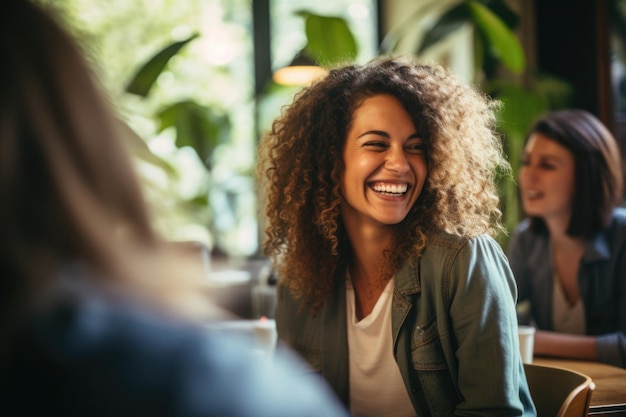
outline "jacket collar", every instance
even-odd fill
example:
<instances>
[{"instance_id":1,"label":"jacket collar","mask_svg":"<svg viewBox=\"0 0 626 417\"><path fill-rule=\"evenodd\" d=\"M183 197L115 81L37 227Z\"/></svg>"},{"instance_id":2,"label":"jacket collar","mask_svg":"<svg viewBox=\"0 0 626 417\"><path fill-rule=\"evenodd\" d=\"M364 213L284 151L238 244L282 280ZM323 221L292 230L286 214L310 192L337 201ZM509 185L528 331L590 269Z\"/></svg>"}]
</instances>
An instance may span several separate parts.
<instances>
[{"instance_id":1,"label":"jacket collar","mask_svg":"<svg viewBox=\"0 0 626 417\"><path fill-rule=\"evenodd\" d=\"M395 277L395 288L402 296L406 296L422 292L421 291L421 281L419 271L419 259L414 263L406 262L397 273Z\"/></svg>"},{"instance_id":2,"label":"jacket collar","mask_svg":"<svg viewBox=\"0 0 626 417\"><path fill-rule=\"evenodd\" d=\"M397 343L400 330L415 302L412 296L421 293L421 282L419 272L419 259L416 264L407 263L399 270L395 276L394 289L394 307L392 310L392 333L394 346L397 347Z\"/></svg>"},{"instance_id":3,"label":"jacket collar","mask_svg":"<svg viewBox=\"0 0 626 417\"><path fill-rule=\"evenodd\" d=\"M610 248L607 239L606 233L602 231L595 236L592 240L587 243L583 257L584 261L592 262L595 261L606 260L611 257Z\"/></svg>"}]
</instances>

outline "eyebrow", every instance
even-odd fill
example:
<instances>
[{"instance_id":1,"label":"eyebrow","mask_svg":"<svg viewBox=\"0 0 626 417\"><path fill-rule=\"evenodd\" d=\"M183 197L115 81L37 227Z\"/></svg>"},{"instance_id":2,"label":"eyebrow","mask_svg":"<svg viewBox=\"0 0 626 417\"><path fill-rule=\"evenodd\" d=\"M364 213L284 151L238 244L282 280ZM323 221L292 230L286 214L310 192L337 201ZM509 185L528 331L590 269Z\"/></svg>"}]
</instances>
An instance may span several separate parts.
<instances>
[{"instance_id":1,"label":"eyebrow","mask_svg":"<svg viewBox=\"0 0 626 417\"><path fill-rule=\"evenodd\" d=\"M557 155L551 154L540 154L535 156L537 160L544 161L559 162L563 162L563 158ZM525 151L523 154L523 157L530 157L531 153Z\"/></svg>"},{"instance_id":2,"label":"eyebrow","mask_svg":"<svg viewBox=\"0 0 626 417\"><path fill-rule=\"evenodd\" d=\"M357 139L367 135L373 134L387 138L390 138L390 136L387 132L379 130L371 130L363 133L358 136ZM420 138L420 133L416 132L407 137L406 139Z\"/></svg>"}]
</instances>

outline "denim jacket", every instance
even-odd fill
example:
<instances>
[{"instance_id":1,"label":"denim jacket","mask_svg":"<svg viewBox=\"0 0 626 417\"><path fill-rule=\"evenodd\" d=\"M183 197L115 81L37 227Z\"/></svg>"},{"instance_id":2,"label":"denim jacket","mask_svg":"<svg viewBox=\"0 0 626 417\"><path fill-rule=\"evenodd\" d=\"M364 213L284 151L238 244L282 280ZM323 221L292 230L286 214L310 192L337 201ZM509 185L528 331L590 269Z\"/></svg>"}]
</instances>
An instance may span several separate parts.
<instances>
[{"instance_id":1,"label":"denim jacket","mask_svg":"<svg viewBox=\"0 0 626 417\"><path fill-rule=\"evenodd\" d=\"M494 240L486 236L469 239L443 235L432 236L422 256L401 268L396 275L392 307L392 333L395 358L416 413L419 417L461 415L488 416L535 416L535 409L530 396L519 352L515 307L516 289L512 274L502 250ZM315 318L291 296L286 288L280 285L276 316L279 338L293 347L313 368L321 373L344 403L349 406L348 353L345 280L337 280L335 291Z\"/></svg>"},{"instance_id":2,"label":"denim jacket","mask_svg":"<svg viewBox=\"0 0 626 417\"><path fill-rule=\"evenodd\" d=\"M578 282L585 311L586 329L588 335L598 336L596 344L600 361L624 368L626 368L626 209L620 208L615 210L609 227L598 234L594 239L587 242L579 267ZM529 300L531 304L531 318L520 317L521 323L531 319L537 327L544 330L553 330L552 311L553 283L552 260L549 235L530 232L529 223L526 219L517 228L509 246L509 260L519 289L519 302Z\"/></svg>"}]
</instances>

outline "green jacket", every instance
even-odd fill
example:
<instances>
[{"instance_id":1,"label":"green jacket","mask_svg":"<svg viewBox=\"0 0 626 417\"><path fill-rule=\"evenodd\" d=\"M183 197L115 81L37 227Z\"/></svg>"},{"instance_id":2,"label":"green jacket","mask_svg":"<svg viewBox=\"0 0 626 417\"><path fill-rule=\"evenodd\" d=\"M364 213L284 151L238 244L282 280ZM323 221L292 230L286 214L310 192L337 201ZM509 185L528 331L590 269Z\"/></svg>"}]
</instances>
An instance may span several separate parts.
<instances>
[{"instance_id":1,"label":"green jacket","mask_svg":"<svg viewBox=\"0 0 626 417\"><path fill-rule=\"evenodd\" d=\"M527 384L519 351L515 305L517 293L513 276L500 246L487 235L470 239L441 234L431 237L423 254L412 266L409 262L396 274L392 308L392 331L394 355L418 417L460 415L471 416L536 416ZM315 318L308 311L300 309L301 304L290 295L286 287L279 285L276 319L279 338L297 351L310 365L324 377L344 404L349 405L348 354L345 280L338 280L335 291Z\"/></svg>"}]
</instances>

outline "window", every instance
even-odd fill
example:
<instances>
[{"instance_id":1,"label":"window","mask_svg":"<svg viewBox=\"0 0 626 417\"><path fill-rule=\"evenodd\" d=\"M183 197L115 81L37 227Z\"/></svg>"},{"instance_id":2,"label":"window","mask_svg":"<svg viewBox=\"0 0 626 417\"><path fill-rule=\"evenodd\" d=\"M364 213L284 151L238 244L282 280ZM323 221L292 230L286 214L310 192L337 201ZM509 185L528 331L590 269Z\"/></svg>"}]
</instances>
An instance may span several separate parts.
<instances>
[{"instance_id":1,"label":"window","mask_svg":"<svg viewBox=\"0 0 626 417\"><path fill-rule=\"evenodd\" d=\"M259 252L258 211L254 176L257 135L278 113L280 107L288 102L296 90L287 90L265 97L256 97L254 86L254 65L252 0L190 0L183 2L171 0L112 0L105 3L92 0L39 0L60 10L70 28L85 48L122 118L144 140L153 155L138 159L138 168L154 213L157 227L166 239L200 241L231 256L245 257ZM306 41L303 19L293 13L303 8L317 14L338 16L346 19L357 40L360 52L358 58L362 62L375 55L377 43L376 5L374 0L346 0L331 2L283 0L270 0L271 64L274 69L287 64ZM171 127L161 129L158 115L164 108L180 102L196 104L200 110L226 116L231 127L221 133L224 137L205 164L193 148L176 143L177 131ZM166 45L188 38L193 34L199 34L171 59L145 98L125 92L125 87L140 66ZM259 120L256 106L271 103Z\"/></svg>"}]
</instances>

